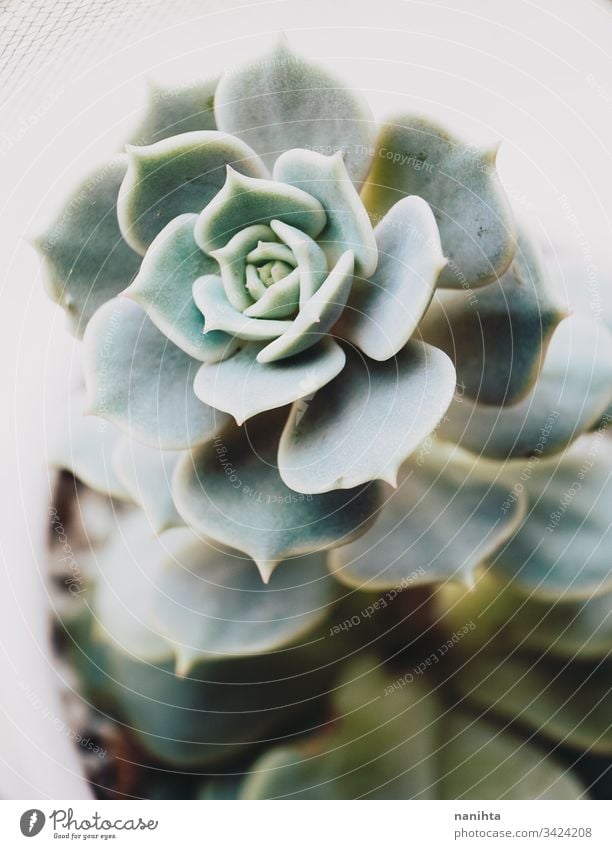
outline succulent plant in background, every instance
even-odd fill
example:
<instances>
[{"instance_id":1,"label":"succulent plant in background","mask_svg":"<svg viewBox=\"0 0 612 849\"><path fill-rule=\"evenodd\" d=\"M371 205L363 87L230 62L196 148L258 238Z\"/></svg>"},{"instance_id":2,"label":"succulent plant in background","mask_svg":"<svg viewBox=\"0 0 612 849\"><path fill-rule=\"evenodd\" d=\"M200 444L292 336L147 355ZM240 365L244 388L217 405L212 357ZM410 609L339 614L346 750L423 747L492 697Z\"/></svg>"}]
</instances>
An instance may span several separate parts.
<instances>
[{"instance_id":1,"label":"succulent plant in background","mask_svg":"<svg viewBox=\"0 0 612 849\"><path fill-rule=\"evenodd\" d=\"M63 473L54 496L54 513L70 531L74 564L54 553L59 645L112 756L113 775L90 771L99 794L202 797L575 798L587 792L580 770L567 773L554 752L561 733L547 713L558 706L554 689L524 720L542 739L522 739L522 693L498 694L526 666L527 690L538 686L522 648L526 624L536 618L527 646L555 682L554 646L593 645L589 669L606 650L610 570L605 563L606 411L612 399L612 337L604 325L567 309L567 280L544 262L526 224L517 227L495 171L495 149L480 150L427 119L399 113L378 127L365 101L328 71L297 55L283 39L265 57L205 84L156 92L145 120L127 147L77 188L39 243L46 264L49 294L67 311L72 331L82 338L84 385L71 400L69 420L50 460ZM604 446L562 514L554 507L592 440ZM579 748L590 748L595 728L587 719ZM557 631L565 613L573 616L568 640ZM574 660L561 674L581 676Z\"/></svg>"}]
</instances>

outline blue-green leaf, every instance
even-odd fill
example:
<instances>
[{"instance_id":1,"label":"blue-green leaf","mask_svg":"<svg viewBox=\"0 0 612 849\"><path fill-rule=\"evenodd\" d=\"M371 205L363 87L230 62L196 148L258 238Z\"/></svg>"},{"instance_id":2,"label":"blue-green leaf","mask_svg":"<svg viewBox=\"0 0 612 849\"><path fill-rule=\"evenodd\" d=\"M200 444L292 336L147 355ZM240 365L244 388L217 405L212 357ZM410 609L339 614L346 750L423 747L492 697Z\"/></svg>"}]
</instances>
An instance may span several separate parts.
<instances>
[{"instance_id":1,"label":"blue-green leaf","mask_svg":"<svg viewBox=\"0 0 612 849\"><path fill-rule=\"evenodd\" d=\"M326 212L327 224L316 241L324 250L331 268L347 249L354 253L356 275L365 278L371 276L376 269L378 254L376 241L370 220L358 194L349 177L341 153L328 157L310 150L296 149L283 153L274 165L274 179L296 186L319 200Z\"/></svg>"},{"instance_id":2,"label":"blue-green leaf","mask_svg":"<svg viewBox=\"0 0 612 849\"><path fill-rule=\"evenodd\" d=\"M248 344L228 360L221 363L202 366L196 376L194 391L202 401L215 408L231 414L239 425L254 415L289 404L298 399L310 396L340 373L346 361L344 351L331 339L324 339L315 347L295 357L268 364L258 363L257 356L262 344Z\"/></svg>"},{"instance_id":3,"label":"blue-green leaf","mask_svg":"<svg viewBox=\"0 0 612 849\"><path fill-rule=\"evenodd\" d=\"M453 292L439 289L420 326L424 339L446 351L455 363L460 390L480 403L498 406L515 404L524 398L534 384L542 366L547 348L555 328L567 314L556 294L537 250L526 235L522 234L519 240L516 256L509 270L496 282L474 292L468 290Z\"/></svg>"},{"instance_id":4,"label":"blue-green leaf","mask_svg":"<svg viewBox=\"0 0 612 849\"><path fill-rule=\"evenodd\" d=\"M375 124L371 111L362 97L325 69L293 52L283 37L273 49L262 56L256 63L249 62L223 75L215 94L215 115L219 128L241 138L254 148L271 170L274 162L284 151L299 148L332 152L341 151L345 158L348 172L354 182L359 183L366 177L372 160Z\"/></svg>"},{"instance_id":5,"label":"blue-green leaf","mask_svg":"<svg viewBox=\"0 0 612 849\"><path fill-rule=\"evenodd\" d=\"M227 423L228 417L202 403L193 392L193 383L199 364L162 335L140 307L126 299L119 298L103 306L89 324L84 341L84 368L91 412L111 421L138 441L165 450L178 450L207 441Z\"/></svg>"},{"instance_id":6,"label":"blue-green leaf","mask_svg":"<svg viewBox=\"0 0 612 849\"><path fill-rule=\"evenodd\" d=\"M172 219L183 213L200 213L221 189L225 181L228 165L255 178L267 175L265 167L250 148L238 139L219 131L197 131L175 136L144 147L128 146L128 169L120 190L118 204L119 225L125 241L136 251L143 254L154 239Z\"/></svg>"},{"instance_id":7,"label":"blue-green leaf","mask_svg":"<svg viewBox=\"0 0 612 849\"><path fill-rule=\"evenodd\" d=\"M540 460L537 456L526 462L514 461L506 465L505 474L515 493L526 490L530 506L528 514L512 538L491 562L491 570L502 578L513 581L524 590L551 598L566 597L586 597L612 588L612 566L609 555L609 548L612 537L609 508L612 491L612 444L602 430L590 436L583 436L560 458Z\"/></svg>"},{"instance_id":8,"label":"blue-green leaf","mask_svg":"<svg viewBox=\"0 0 612 849\"><path fill-rule=\"evenodd\" d=\"M193 214L183 214L174 219L157 235L143 259L140 271L131 285L123 294L143 307L151 321L176 345L192 357L207 362L214 362L229 356L235 349L236 344L232 337L220 331L204 333L204 319L193 298L193 284L200 276L218 273L218 265L213 259L202 252L195 242L193 235L194 226L197 216Z\"/></svg>"},{"instance_id":9,"label":"blue-green leaf","mask_svg":"<svg viewBox=\"0 0 612 849\"><path fill-rule=\"evenodd\" d=\"M208 444L179 461L174 481L174 497L178 510L189 525L207 537L245 552L257 563L265 581L279 562L297 555L326 550L349 541L365 531L374 519L380 503L381 488L374 484L348 490L338 490L320 495L306 495L292 491L281 481L276 464L277 445L283 421L283 413L267 413L253 419L241 428L229 428Z\"/></svg>"},{"instance_id":10,"label":"blue-green leaf","mask_svg":"<svg viewBox=\"0 0 612 849\"><path fill-rule=\"evenodd\" d=\"M354 259L351 250L342 255L323 283L307 301L302 304L296 317L277 339L271 342L260 351L257 357L259 363L270 363L293 356L313 346L330 331L340 316L349 296L353 280Z\"/></svg>"},{"instance_id":11,"label":"blue-green leaf","mask_svg":"<svg viewBox=\"0 0 612 849\"><path fill-rule=\"evenodd\" d=\"M205 252L210 253L226 246L232 237L247 227L257 224L267 224L274 219L287 222L313 237L317 236L325 226L327 218L323 207L318 200L300 189L268 179L258 179L240 173L232 168L228 168L225 182L209 205L204 208L196 224L195 233L196 241Z\"/></svg>"},{"instance_id":12,"label":"blue-green leaf","mask_svg":"<svg viewBox=\"0 0 612 849\"><path fill-rule=\"evenodd\" d=\"M514 500L509 508L504 509L511 488L460 450L427 443L401 467L397 489L389 493L380 517L371 529L359 539L332 552L331 563L336 578L343 583L366 591L451 581L470 586L473 582L476 567L507 540L525 515L526 501L524 496Z\"/></svg>"},{"instance_id":13,"label":"blue-green leaf","mask_svg":"<svg viewBox=\"0 0 612 849\"><path fill-rule=\"evenodd\" d=\"M603 325L577 314L561 322L554 333L545 357L542 369L532 390L522 401L509 407L497 408L474 403L465 397L456 396L438 432L441 438L450 440L475 453L495 459L550 455L558 452L598 422L612 400L612 336Z\"/></svg>"},{"instance_id":14,"label":"blue-green leaf","mask_svg":"<svg viewBox=\"0 0 612 849\"><path fill-rule=\"evenodd\" d=\"M93 171L74 191L44 234L35 240L35 245L40 251L45 261L47 279L46 283L48 295L65 310L68 315L71 330L78 336L82 335L89 320L99 307L127 287L138 270L142 258L128 246L121 235L117 219L117 196L126 172L127 160L126 155L119 155Z\"/></svg>"},{"instance_id":15,"label":"blue-green leaf","mask_svg":"<svg viewBox=\"0 0 612 849\"><path fill-rule=\"evenodd\" d=\"M379 220L398 201L407 195L418 194L431 206L438 222L444 254L450 261L441 275L440 285L457 289L480 287L497 279L510 266L515 250L515 228L511 209L495 170L496 148L482 150L456 137L433 121L410 115L399 115L385 123L379 131L374 162L362 194L365 205L375 220Z\"/></svg>"},{"instance_id":16,"label":"blue-green leaf","mask_svg":"<svg viewBox=\"0 0 612 849\"><path fill-rule=\"evenodd\" d=\"M396 203L375 230L379 259L375 273L370 280L356 280L340 326L342 335L374 360L383 361L397 354L413 334L431 301L441 270L447 265L441 249L438 229L431 209L421 198L411 196Z\"/></svg>"},{"instance_id":17,"label":"blue-green leaf","mask_svg":"<svg viewBox=\"0 0 612 849\"><path fill-rule=\"evenodd\" d=\"M313 493L358 486L369 480L380 479L394 483L399 466L435 428L452 399L455 383L455 373L451 362L442 351L419 342L411 342L393 359L382 363L367 360L348 348L346 365L340 375L316 393L311 401L295 403L282 436L279 457L280 474L287 485L298 492Z\"/></svg>"}]
</instances>

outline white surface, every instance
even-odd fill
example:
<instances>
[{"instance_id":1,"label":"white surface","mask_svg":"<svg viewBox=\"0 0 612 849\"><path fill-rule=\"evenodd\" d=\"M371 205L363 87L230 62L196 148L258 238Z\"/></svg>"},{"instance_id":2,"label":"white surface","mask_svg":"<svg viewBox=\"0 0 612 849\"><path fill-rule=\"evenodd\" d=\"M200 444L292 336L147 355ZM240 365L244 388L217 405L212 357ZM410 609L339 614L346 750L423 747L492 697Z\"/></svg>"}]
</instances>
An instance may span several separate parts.
<instances>
[{"instance_id":1,"label":"white surface","mask_svg":"<svg viewBox=\"0 0 612 849\"><path fill-rule=\"evenodd\" d=\"M612 136L612 2L587 0L514 0L510 3L470 0L439 2L399 2L395 0L270 0L239 5L199 2L134 4L141 18L138 25L123 17L112 35L101 30L83 50L67 42L34 78L26 78L9 97L10 123L0 127L1 243L0 365L3 389L0 566L2 585L0 596L0 796L71 797L82 794L74 753L65 735L57 732L17 682L21 677L50 710L62 712L53 693L54 674L46 654L46 596L42 576L43 527L48 493L44 462L45 440L78 357L63 329L63 318L43 296L36 257L24 237L41 231L51 212L81 173L119 145L127 128L135 124L147 77L170 81L208 75L263 48L281 27L299 50L320 57L365 91L378 116L403 110L423 111L448 121L483 140L503 139L499 167L519 213L527 213L546 240L553 233L585 265L602 266L610 249L612 181L610 147Z\"/></svg>"}]
</instances>

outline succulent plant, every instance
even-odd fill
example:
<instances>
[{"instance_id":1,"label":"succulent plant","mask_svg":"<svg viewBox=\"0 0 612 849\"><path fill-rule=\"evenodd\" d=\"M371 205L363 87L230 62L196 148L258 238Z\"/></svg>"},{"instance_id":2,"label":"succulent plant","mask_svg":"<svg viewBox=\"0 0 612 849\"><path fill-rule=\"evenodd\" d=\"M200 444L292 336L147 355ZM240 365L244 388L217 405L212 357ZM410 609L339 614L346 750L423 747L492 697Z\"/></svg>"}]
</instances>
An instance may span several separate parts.
<instances>
[{"instance_id":1,"label":"succulent plant","mask_svg":"<svg viewBox=\"0 0 612 849\"><path fill-rule=\"evenodd\" d=\"M603 510L611 453L605 432L612 395L612 336L603 323L567 307L581 287L579 274L568 282L543 258L526 222L517 227L495 170L495 148L479 149L427 118L399 113L377 128L366 101L325 69L294 53L284 38L263 58L201 85L156 92L143 123L123 152L102 165L75 192L37 243L45 259L49 293L68 314L70 328L82 341L84 385L70 401L68 420L49 460L65 474L60 488L79 563L79 594L65 589L57 610L63 650L87 699L110 724L140 769L135 784L142 795L184 793L202 797L576 798L586 792L580 773L566 775L550 746L597 692L590 689L558 725L549 718L559 696L534 699L523 716L524 693L539 684L523 656L524 621L536 620L526 642L544 673L557 681L553 647L585 652L563 675L578 676L608 649L609 572L604 549L609 531ZM149 767L190 773L189 789L177 779L154 789ZM601 726L588 720L574 739L585 750ZM522 739L523 720L542 737L535 745ZM579 471L583 476L567 506L558 508ZM54 575L64 575L65 560L55 552ZM574 617L562 632L556 615ZM117 779L115 792L134 791Z\"/></svg>"}]
</instances>

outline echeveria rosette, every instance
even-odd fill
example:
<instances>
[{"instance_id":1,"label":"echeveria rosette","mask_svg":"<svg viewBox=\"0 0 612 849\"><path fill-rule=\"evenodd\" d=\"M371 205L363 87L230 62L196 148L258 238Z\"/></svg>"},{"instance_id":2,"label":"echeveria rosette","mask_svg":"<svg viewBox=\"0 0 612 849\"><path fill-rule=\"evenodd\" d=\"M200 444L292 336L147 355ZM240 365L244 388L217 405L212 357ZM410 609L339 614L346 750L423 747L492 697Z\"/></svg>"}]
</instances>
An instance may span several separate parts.
<instances>
[{"instance_id":1,"label":"echeveria rosette","mask_svg":"<svg viewBox=\"0 0 612 849\"><path fill-rule=\"evenodd\" d=\"M99 307L86 327L84 360L91 412L104 417L146 447L138 457L123 444L112 462L128 495L148 506L151 523L161 528L183 521L221 543L231 542L254 558L267 578L278 560L344 544L367 530L386 499L382 481L396 486L399 468L437 426L452 399L457 375L466 365L446 343L446 334L466 324L459 305L439 317L440 287L482 292L486 319L503 309L513 284L514 223L493 167L493 155L471 147L427 120L400 117L377 130L364 100L325 70L293 54L283 39L261 62L223 74L219 81L158 100L113 174L117 205L106 180L102 221L113 228L109 256L121 248L131 260L116 263L112 286L104 276L105 263L91 253L92 235L69 227L68 247L87 261L73 277L68 248L56 276L67 276L60 303L69 304L81 328L88 320L92 298ZM520 299L510 330L543 317L546 332L526 346L519 369L520 392L526 392L536 379L542 354L558 315L534 274L534 296ZM234 534L231 517L257 515L243 488L232 488L226 473L228 445L237 477L259 494L264 479L267 499L294 505L268 522L255 521ZM150 499L134 474L160 451L171 456L152 461L163 498ZM506 351L479 358L476 345L466 360L494 373ZM300 515L291 494L308 499ZM252 438L266 464L253 461ZM97 207L93 183L89 212ZM126 457L133 457L129 473L122 467Z\"/></svg>"}]
</instances>

